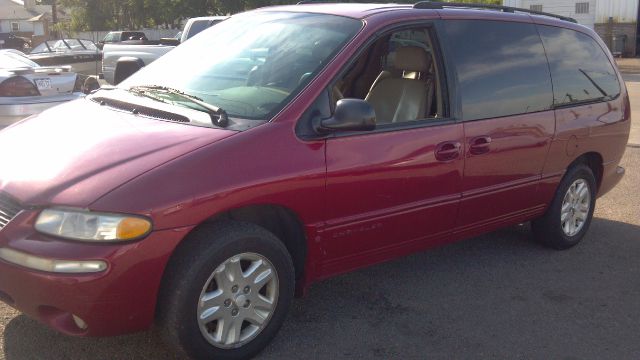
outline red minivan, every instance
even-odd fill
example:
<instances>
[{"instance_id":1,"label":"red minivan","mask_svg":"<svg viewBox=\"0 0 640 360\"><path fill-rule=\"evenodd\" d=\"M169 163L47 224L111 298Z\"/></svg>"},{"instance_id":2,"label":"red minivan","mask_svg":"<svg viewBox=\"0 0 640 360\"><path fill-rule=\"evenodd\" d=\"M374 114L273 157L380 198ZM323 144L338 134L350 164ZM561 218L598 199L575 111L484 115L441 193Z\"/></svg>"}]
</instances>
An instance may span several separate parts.
<instances>
[{"instance_id":1,"label":"red minivan","mask_svg":"<svg viewBox=\"0 0 640 360\"><path fill-rule=\"evenodd\" d=\"M0 296L3 301L63 333L81 336L107 336L148 329L154 322L178 353L196 358L244 358L256 354L277 334L294 295L302 295L314 281L521 222L532 221L533 234L541 243L562 250L577 244L588 230L597 197L607 193L621 178L625 170L619 166L631 128L628 94L608 49L593 31L563 17L510 8L423 2L414 5L314 4L267 8L240 14L196 36L116 87L106 87L85 98L50 110L0 131Z\"/></svg>"}]
</instances>

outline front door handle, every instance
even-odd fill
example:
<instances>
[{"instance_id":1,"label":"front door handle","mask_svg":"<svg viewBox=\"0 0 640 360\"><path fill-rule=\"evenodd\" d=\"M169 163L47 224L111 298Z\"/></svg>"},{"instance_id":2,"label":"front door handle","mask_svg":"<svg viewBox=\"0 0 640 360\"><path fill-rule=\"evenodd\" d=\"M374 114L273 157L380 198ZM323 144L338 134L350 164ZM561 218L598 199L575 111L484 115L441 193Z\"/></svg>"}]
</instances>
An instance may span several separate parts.
<instances>
[{"instance_id":1,"label":"front door handle","mask_svg":"<svg viewBox=\"0 0 640 360\"><path fill-rule=\"evenodd\" d=\"M444 142L437 145L435 151L435 156L437 160L442 161L449 161L457 159L460 155L461 143L456 141L447 141L449 142Z\"/></svg>"},{"instance_id":2,"label":"front door handle","mask_svg":"<svg viewBox=\"0 0 640 360\"><path fill-rule=\"evenodd\" d=\"M469 146L469 150L472 155L479 155L487 153L490 151L490 145L492 141L491 136L479 136L471 139Z\"/></svg>"}]
</instances>

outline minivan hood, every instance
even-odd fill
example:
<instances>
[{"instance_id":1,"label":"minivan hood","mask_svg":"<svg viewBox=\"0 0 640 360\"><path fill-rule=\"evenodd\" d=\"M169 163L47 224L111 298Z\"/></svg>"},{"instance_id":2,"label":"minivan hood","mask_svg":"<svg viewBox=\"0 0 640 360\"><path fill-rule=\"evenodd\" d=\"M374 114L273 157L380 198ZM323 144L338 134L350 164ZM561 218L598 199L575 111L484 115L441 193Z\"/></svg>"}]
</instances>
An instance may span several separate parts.
<instances>
[{"instance_id":1,"label":"minivan hood","mask_svg":"<svg viewBox=\"0 0 640 360\"><path fill-rule=\"evenodd\" d=\"M139 175L198 148L235 134L233 131L182 124L146 118L104 107L85 99L58 106L0 131L0 190L9 194L25 205L34 206L61 205L65 206L86 207L105 194Z\"/></svg>"}]
</instances>

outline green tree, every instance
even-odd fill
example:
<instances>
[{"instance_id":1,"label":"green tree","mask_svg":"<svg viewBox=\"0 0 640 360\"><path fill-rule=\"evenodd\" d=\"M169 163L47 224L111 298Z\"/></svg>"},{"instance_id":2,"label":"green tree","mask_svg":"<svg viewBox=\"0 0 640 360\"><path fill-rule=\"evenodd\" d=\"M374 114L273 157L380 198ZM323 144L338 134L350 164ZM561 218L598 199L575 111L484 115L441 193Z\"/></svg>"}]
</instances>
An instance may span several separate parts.
<instances>
[{"instance_id":1,"label":"green tree","mask_svg":"<svg viewBox=\"0 0 640 360\"><path fill-rule=\"evenodd\" d=\"M43 4L58 4L71 13L71 21L59 27L78 31L93 30L135 29L158 26L168 28L174 28L179 26L183 20L191 17L211 15L221 15L232 14L260 7L273 5L294 4L300 0L39 0ZM501 4L501 0L456 0L460 2ZM361 0L343 0L343 2L366 2ZM399 0L398 3L412 3L417 2ZM388 1L377 1L373 1L383 3Z\"/></svg>"}]
</instances>

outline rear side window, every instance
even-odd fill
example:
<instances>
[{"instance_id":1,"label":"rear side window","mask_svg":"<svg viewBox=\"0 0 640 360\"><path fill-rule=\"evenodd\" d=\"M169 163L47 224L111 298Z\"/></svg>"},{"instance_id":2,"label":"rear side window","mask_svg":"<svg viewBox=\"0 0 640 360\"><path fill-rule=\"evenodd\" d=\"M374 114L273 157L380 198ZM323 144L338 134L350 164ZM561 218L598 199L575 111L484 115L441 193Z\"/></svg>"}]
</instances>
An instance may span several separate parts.
<instances>
[{"instance_id":1,"label":"rear side window","mask_svg":"<svg viewBox=\"0 0 640 360\"><path fill-rule=\"evenodd\" d=\"M103 40L105 42L112 42L116 40L117 40L117 35L119 34L115 33L111 32L112 33L108 33Z\"/></svg>"},{"instance_id":2,"label":"rear side window","mask_svg":"<svg viewBox=\"0 0 640 360\"><path fill-rule=\"evenodd\" d=\"M614 99L620 92L620 85L615 71L604 51L594 39L587 35L573 30L547 26L538 26L549 60L554 88L554 104L560 106L575 103Z\"/></svg>"},{"instance_id":3,"label":"rear side window","mask_svg":"<svg viewBox=\"0 0 640 360\"><path fill-rule=\"evenodd\" d=\"M188 37L189 38L190 38L201 32L209 27L209 20L197 20L192 23L192 24L189 30Z\"/></svg>"},{"instance_id":4,"label":"rear side window","mask_svg":"<svg viewBox=\"0 0 640 360\"><path fill-rule=\"evenodd\" d=\"M543 47L534 24L473 20L449 20L444 22L445 36L444 42L448 50L447 64L455 66L462 106L462 116L465 121L491 118L542 111L551 109L553 99L550 73Z\"/></svg>"}]
</instances>

